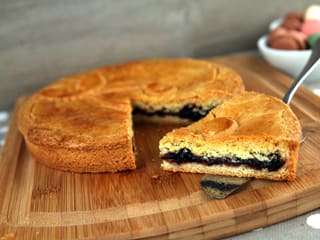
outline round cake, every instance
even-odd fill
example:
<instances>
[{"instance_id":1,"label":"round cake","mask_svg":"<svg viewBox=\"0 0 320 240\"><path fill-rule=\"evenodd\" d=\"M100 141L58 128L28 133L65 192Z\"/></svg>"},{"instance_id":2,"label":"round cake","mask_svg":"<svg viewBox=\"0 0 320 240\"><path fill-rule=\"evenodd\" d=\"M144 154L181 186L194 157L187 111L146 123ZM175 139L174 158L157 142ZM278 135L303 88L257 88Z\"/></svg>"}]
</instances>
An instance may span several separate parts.
<instances>
[{"instance_id":1,"label":"round cake","mask_svg":"<svg viewBox=\"0 0 320 240\"><path fill-rule=\"evenodd\" d=\"M208 112L231 97L244 91L244 85L240 76L232 69L209 61L189 59L155 59L153 60L140 61L105 67L60 79L45 87L31 96L20 106L18 114L18 126L25 139L28 148L33 157L47 166L62 170L81 172L114 172L136 168L133 145L132 115L143 116L150 120L155 119L182 121L196 121L206 116Z\"/></svg>"}]
</instances>

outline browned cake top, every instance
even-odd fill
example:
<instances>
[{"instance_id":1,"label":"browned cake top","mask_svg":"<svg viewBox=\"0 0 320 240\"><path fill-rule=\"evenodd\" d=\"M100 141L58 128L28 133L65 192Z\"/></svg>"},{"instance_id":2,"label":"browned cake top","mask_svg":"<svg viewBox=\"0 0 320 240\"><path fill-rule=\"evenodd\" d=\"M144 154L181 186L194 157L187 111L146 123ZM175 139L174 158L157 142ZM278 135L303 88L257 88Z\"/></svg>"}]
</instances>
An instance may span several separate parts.
<instances>
[{"instance_id":1,"label":"browned cake top","mask_svg":"<svg viewBox=\"0 0 320 240\"><path fill-rule=\"evenodd\" d=\"M60 79L31 96L19 111L19 128L28 140L36 144L64 147L81 147L94 145L96 146L106 144L111 141L116 142L120 137L131 138L131 105L137 101L141 101L147 104L162 104L175 103L179 104L188 103L202 103L208 99L220 98L224 99L244 90L244 86L240 76L229 68L206 61L186 59L179 59L154 60L135 62L102 68L92 71Z\"/></svg>"},{"instance_id":2,"label":"browned cake top","mask_svg":"<svg viewBox=\"0 0 320 240\"><path fill-rule=\"evenodd\" d=\"M168 140L172 137L180 137L193 139L197 138L209 141L220 141L223 139L236 139L238 140L248 138L272 138L293 140L299 142L300 142L302 133L300 124L297 118L288 105L282 102L280 99L260 93L252 92L246 92L235 96L212 110L206 117L195 123L184 128L177 129L167 134L167 137L162 140Z\"/></svg>"}]
</instances>

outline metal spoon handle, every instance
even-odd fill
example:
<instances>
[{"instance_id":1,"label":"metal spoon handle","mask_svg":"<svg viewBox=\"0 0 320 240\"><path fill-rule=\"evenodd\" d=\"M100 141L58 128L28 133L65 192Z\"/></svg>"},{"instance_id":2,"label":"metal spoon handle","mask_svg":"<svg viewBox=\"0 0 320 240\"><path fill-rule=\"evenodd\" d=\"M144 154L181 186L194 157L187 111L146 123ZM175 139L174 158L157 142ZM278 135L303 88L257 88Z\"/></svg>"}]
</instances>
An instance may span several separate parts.
<instances>
[{"instance_id":1,"label":"metal spoon handle","mask_svg":"<svg viewBox=\"0 0 320 240\"><path fill-rule=\"evenodd\" d=\"M299 75L295 81L286 93L283 99L283 100L286 104L290 104L291 101L294 95L298 88L302 83L316 67L319 63L320 65L320 40L319 38L312 49L312 53L301 73Z\"/></svg>"}]
</instances>

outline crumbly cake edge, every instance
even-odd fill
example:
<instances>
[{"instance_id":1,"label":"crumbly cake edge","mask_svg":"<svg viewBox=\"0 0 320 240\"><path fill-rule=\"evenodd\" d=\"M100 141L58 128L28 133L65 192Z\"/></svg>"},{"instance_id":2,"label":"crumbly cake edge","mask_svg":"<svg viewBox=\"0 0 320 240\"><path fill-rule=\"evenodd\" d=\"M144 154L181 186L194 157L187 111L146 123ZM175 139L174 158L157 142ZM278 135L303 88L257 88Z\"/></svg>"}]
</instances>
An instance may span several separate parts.
<instances>
[{"instance_id":1,"label":"crumbly cake edge","mask_svg":"<svg viewBox=\"0 0 320 240\"><path fill-rule=\"evenodd\" d=\"M131 139L124 139L119 146L119 143L111 144L105 147L94 149L84 149L56 148L44 146L40 146L26 140L27 145L30 153L33 158L47 166L53 168L65 171L80 172L113 172L136 169L136 165L134 153L132 150L132 144ZM123 145L123 148L119 147Z\"/></svg>"},{"instance_id":2,"label":"crumbly cake edge","mask_svg":"<svg viewBox=\"0 0 320 240\"><path fill-rule=\"evenodd\" d=\"M276 171L256 170L242 165L240 166L234 167L222 165L218 165L206 166L201 164L195 163L187 163L179 164L171 163L167 161L163 161L161 165L162 169L168 171L177 172L200 173L212 174L228 176L255 178L259 179L280 180L278 181L284 180L293 181L296 177L296 169L294 166L290 167L283 167Z\"/></svg>"}]
</instances>

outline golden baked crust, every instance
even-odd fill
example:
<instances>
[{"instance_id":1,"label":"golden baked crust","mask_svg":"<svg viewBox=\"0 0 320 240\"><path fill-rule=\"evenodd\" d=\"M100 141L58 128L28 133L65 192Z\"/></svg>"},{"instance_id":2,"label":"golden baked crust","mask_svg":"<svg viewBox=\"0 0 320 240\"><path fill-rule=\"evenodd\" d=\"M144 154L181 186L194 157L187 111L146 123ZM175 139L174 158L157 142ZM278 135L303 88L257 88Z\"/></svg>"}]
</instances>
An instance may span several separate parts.
<instances>
[{"instance_id":1,"label":"golden baked crust","mask_svg":"<svg viewBox=\"0 0 320 240\"><path fill-rule=\"evenodd\" d=\"M83 172L112 172L136 168L132 143L133 134L132 129L132 110L137 107L148 110L161 109L165 108L174 111L189 103L211 108L234 95L244 91L244 85L239 75L229 68L206 61L187 59L161 59L157 60L142 61L106 67L72 76L63 78L42 89L31 96L19 109L18 127L24 136L27 145L34 158L51 167L64 170Z\"/></svg>"},{"instance_id":2,"label":"golden baked crust","mask_svg":"<svg viewBox=\"0 0 320 240\"><path fill-rule=\"evenodd\" d=\"M300 141L302 135L300 123L290 108L279 99L259 93L251 92L246 92L235 96L212 110L206 117L195 123L183 128L176 129L166 134L160 141L160 154L164 157L170 153L175 153L182 149L189 149L192 154L196 156L205 156L208 158L228 158L236 161L236 158L241 159L255 159L262 162L271 161L268 157L269 154L275 154L269 156L280 156L284 163L279 169L269 171L263 167L261 170L241 164L236 166L220 164L206 165L192 161L188 161L178 164L172 161L164 160L162 166L165 170L191 172L206 173L246 177L264 178L276 180L291 180L295 179Z\"/></svg>"}]
</instances>

